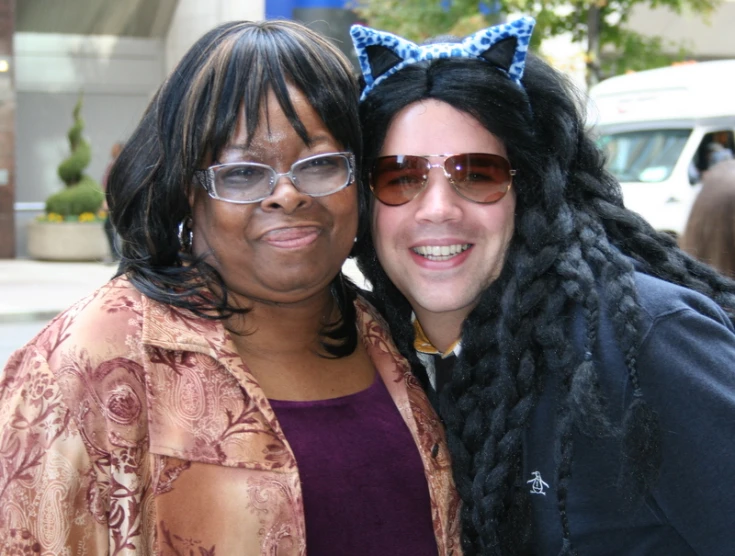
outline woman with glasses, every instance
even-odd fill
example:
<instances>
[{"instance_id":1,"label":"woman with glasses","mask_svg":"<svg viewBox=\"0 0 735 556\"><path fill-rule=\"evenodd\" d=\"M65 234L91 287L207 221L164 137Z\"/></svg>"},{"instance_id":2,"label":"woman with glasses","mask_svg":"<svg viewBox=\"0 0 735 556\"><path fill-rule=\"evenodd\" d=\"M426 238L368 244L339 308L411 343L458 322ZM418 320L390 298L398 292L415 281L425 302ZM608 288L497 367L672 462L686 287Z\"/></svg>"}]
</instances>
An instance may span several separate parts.
<instances>
[{"instance_id":1,"label":"woman with glasses","mask_svg":"<svg viewBox=\"0 0 735 556\"><path fill-rule=\"evenodd\" d=\"M441 425L405 360L396 351L381 320L340 271L358 233L358 186L355 178L361 145L358 116L358 86L348 61L330 43L299 24L283 22L227 23L208 33L193 46L156 95L111 172L107 196L123 249L119 274L112 281L53 320L34 340L11 357L0 382L0 553L127 554L317 555L458 554L458 505Z\"/></svg>"},{"instance_id":2,"label":"woman with glasses","mask_svg":"<svg viewBox=\"0 0 735 556\"><path fill-rule=\"evenodd\" d=\"M658 233L623 205L619 186L604 169L603 155L586 133L575 93L562 77L539 58L526 55L534 20L522 18L457 40L448 37L419 46L392 34L356 26L352 31L365 82L360 109L364 141L363 196L370 209L371 232L359 246L358 260L402 354L407 357L445 424L455 480L461 498L462 546L465 555L733 555L732 525L735 503L722 483L735 472L730 446L735 434L735 284L681 252L669 236Z\"/></svg>"}]
</instances>

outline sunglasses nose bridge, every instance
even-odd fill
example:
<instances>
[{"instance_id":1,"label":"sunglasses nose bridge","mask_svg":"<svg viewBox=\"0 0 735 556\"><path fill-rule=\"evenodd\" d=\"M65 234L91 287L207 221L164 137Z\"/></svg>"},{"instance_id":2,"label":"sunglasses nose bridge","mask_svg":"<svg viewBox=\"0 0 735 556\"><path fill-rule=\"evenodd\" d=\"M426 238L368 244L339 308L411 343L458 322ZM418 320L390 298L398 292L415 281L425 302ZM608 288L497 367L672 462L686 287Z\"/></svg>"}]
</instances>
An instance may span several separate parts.
<instances>
[{"instance_id":1,"label":"sunglasses nose bridge","mask_svg":"<svg viewBox=\"0 0 735 556\"><path fill-rule=\"evenodd\" d=\"M421 192L423 194L425 202L438 203L443 206L447 206L454 203L447 199L454 199L455 193L459 193L456 181L451 173L447 168L447 157L439 162L431 163L427 158ZM441 170L441 174L435 173L433 180L431 177L431 170ZM439 177L440 174L446 181L442 181ZM433 201L428 201L429 198L433 198Z\"/></svg>"},{"instance_id":2,"label":"sunglasses nose bridge","mask_svg":"<svg viewBox=\"0 0 735 556\"><path fill-rule=\"evenodd\" d=\"M430 173L431 169L440 169L445 177L450 181L452 181L452 175L447 171L446 164L446 160L441 162L433 163L427 160L427 163L425 175L425 180L424 188L428 183Z\"/></svg>"}]
</instances>

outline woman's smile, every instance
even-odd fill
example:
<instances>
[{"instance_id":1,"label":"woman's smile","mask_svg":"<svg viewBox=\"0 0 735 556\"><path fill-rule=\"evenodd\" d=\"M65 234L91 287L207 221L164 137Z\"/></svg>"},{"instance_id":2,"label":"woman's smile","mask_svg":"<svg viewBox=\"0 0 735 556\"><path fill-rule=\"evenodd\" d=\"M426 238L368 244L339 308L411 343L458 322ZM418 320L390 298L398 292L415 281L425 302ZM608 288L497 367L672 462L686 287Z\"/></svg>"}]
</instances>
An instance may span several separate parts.
<instances>
[{"instance_id":1,"label":"woman's smile","mask_svg":"<svg viewBox=\"0 0 735 556\"><path fill-rule=\"evenodd\" d=\"M309 246L315 244L322 232L322 227L311 225L305 225L303 226L293 226L274 229L267 232L262 236L262 240L274 247L282 249L297 249Z\"/></svg>"}]
</instances>

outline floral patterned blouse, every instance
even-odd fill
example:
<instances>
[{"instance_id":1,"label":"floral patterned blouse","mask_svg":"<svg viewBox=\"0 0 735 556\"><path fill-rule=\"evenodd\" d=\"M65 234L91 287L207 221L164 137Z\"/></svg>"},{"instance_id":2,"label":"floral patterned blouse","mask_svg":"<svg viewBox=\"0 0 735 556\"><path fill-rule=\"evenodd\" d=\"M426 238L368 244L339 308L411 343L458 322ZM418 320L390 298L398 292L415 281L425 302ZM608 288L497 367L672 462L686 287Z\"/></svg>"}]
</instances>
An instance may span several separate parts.
<instances>
[{"instance_id":1,"label":"floral patterned blouse","mask_svg":"<svg viewBox=\"0 0 735 556\"><path fill-rule=\"evenodd\" d=\"M267 398L243 362L222 323L204 319L146 298L123 277L113 280L57 317L31 342L13 354L0 378L0 553L64 555L306 555L303 507L297 464ZM356 301L360 336L419 448L431 496L433 523L440 555L459 555L459 500L452 481L449 457L441 424L374 310L362 299Z\"/></svg>"}]
</instances>

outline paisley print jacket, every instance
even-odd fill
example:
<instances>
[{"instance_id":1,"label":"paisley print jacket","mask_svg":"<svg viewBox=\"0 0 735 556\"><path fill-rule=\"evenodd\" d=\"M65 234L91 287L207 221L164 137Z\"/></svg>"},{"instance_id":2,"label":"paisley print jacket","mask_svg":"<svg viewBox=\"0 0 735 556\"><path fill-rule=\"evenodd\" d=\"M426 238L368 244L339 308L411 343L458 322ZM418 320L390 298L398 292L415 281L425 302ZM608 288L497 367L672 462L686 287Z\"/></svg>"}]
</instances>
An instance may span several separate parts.
<instances>
[{"instance_id":1,"label":"paisley print jacket","mask_svg":"<svg viewBox=\"0 0 735 556\"><path fill-rule=\"evenodd\" d=\"M97 555L306 555L303 507L297 463L267 399L238 354L222 323L205 320L140 295L125 278L116 278L54 319L37 337L12 355L0 379L0 554ZM421 389L387 334L385 325L366 301L356 300L361 339L419 447L430 491L434 527L440 555L460 555L458 504L442 427Z\"/></svg>"}]
</instances>

